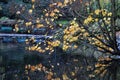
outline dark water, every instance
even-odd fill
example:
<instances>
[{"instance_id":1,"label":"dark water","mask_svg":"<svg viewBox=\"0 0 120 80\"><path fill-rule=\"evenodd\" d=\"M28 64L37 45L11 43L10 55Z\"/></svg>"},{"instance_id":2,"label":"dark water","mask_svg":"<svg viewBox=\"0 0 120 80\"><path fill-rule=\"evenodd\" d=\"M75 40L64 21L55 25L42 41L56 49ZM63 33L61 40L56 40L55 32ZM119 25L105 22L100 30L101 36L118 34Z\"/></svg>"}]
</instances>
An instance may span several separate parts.
<instances>
[{"instance_id":1,"label":"dark water","mask_svg":"<svg viewBox=\"0 0 120 80\"><path fill-rule=\"evenodd\" d=\"M0 46L0 80L36 80L51 80L51 79L56 80L65 80L67 79L63 79L63 74L67 74L68 79L66 80L114 80L112 77L108 77L108 76L112 76L114 75L109 75L108 73L103 77L99 77L99 75L96 76L99 78L92 78L92 79L88 76L95 70L96 59L95 59L92 57L85 57L80 55L76 55L68 54L67 52L67 54L59 49L54 53L51 55L45 54L41 54L37 52L32 52L25 50L25 45L23 44L17 44L13 43L11 44L5 43L1 43ZM119 80L120 75L119 72L119 65L117 62L116 68L115 65L116 64L112 64L109 68L108 70L114 70L113 66L118 70L117 73L117 78L116 80ZM39 66L37 65L42 64L42 65L41 71L36 69L37 70L32 70L25 67L27 64L27 66L30 65L32 69L35 66ZM49 76L48 77L49 72L51 72L53 73L52 78ZM114 63L116 62L112 62ZM112 66L112 68L110 67ZM48 79L49 77L50 79Z\"/></svg>"}]
</instances>

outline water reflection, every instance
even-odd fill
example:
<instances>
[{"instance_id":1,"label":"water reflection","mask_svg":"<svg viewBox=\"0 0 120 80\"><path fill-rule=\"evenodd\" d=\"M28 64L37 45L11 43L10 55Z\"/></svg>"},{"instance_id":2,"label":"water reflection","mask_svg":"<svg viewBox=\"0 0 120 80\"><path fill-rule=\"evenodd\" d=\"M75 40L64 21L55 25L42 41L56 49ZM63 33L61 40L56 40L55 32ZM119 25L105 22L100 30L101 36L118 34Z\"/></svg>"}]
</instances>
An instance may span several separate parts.
<instances>
[{"instance_id":1,"label":"water reflection","mask_svg":"<svg viewBox=\"0 0 120 80\"><path fill-rule=\"evenodd\" d=\"M108 57L103 58L105 57L100 57L95 65L95 67L92 73L92 74L89 75L90 79L95 80L119 80L120 78L119 79L120 73L119 72L119 68L120 64L119 66L119 60L115 59L112 59Z\"/></svg>"},{"instance_id":2,"label":"water reflection","mask_svg":"<svg viewBox=\"0 0 120 80\"><path fill-rule=\"evenodd\" d=\"M57 53L54 53L50 55L46 54L40 54L36 52L33 52L25 51L24 46L19 45L19 47L15 47L16 46L11 45L12 47L9 49L5 43L7 49L6 50L2 49L0 51L0 56L2 56L1 62L0 65L0 76L1 80L82 80L119 80L120 75L119 72L119 60L112 59L108 57L104 58L105 57L100 57L98 60L98 61L92 57L85 57L80 55L76 55L66 54L60 50L57 51ZM15 48L13 50L13 47Z\"/></svg>"}]
</instances>

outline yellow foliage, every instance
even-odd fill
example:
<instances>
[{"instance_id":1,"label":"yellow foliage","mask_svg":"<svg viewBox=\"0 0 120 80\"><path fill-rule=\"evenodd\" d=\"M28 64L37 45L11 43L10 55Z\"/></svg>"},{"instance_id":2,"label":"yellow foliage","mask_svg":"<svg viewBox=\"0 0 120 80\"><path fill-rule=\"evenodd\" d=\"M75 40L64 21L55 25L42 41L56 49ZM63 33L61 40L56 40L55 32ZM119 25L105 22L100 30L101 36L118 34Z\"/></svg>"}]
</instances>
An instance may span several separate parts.
<instances>
[{"instance_id":1,"label":"yellow foliage","mask_svg":"<svg viewBox=\"0 0 120 80\"><path fill-rule=\"evenodd\" d=\"M93 19L91 15L89 15L87 19L84 20L84 24L90 24L88 23L93 22Z\"/></svg>"},{"instance_id":2,"label":"yellow foliage","mask_svg":"<svg viewBox=\"0 0 120 80\"><path fill-rule=\"evenodd\" d=\"M100 70L95 70L94 72L95 74L99 74L100 72Z\"/></svg>"},{"instance_id":3,"label":"yellow foliage","mask_svg":"<svg viewBox=\"0 0 120 80\"><path fill-rule=\"evenodd\" d=\"M53 11L59 13L59 10L58 9L54 9Z\"/></svg>"},{"instance_id":4,"label":"yellow foliage","mask_svg":"<svg viewBox=\"0 0 120 80\"><path fill-rule=\"evenodd\" d=\"M53 80L62 80L60 78L56 78Z\"/></svg>"},{"instance_id":5,"label":"yellow foliage","mask_svg":"<svg viewBox=\"0 0 120 80\"><path fill-rule=\"evenodd\" d=\"M94 13L97 15L99 15L101 11L102 10L97 9L97 11L96 9Z\"/></svg>"},{"instance_id":6,"label":"yellow foliage","mask_svg":"<svg viewBox=\"0 0 120 80\"><path fill-rule=\"evenodd\" d=\"M69 77L64 73L62 76L63 80L69 80Z\"/></svg>"},{"instance_id":7,"label":"yellow foliage","mask_svg":"<svg viewBox=\"0 0 120 80\"><path fill-rule=\"evenodd\" d=\"M102 9L101 11L103 16L106 16L107 14L107 10L106 9Z\"/></svg>"},{"instance_id":8,"label":"yellow foliage","mask_svg":"<svg viewBox=\"0 0 120 80\"><path fill-rule=\"evenodd\" d=\"M49 74L45 77L47 77L47 80L51 80L52 79L52 75Z\"/></svg>"},{"instance_id":9,"label":"yellow foliage","mask_svg":"<svg viewBox=\"0 0 120 80\"><path fill-rule=\"evenodd\" d=\"M36 20L36 23L40 23L40 19L38 17Z\"/></svg>"},{"instance_id":10,"label":"yellow foliage","mask_svg":"<svg viewBox=\"0 0 120 80\"><path fill-rule=\"evenodd\" d=\"M88 76L91 78L95 77L95 75L91 74Z\"/></svg>"},{"instance_id":11,"label":"yellow foliage","mask_svg":"<svg viewBox=\"0 0 120 80\"><path fill-rule=\"evenodd\" d=\"M26 32L30 33L32 31L29 30Z\"/></svg>"},{"instance_id":12,"label":"yellow foliage","mask_svg":"<svg viewBox=\"0 0 120 80\"><path fill-rule=\"evenodd\" d=\"M98 18L96 18L95 21L98 22Z\"/></svg>"},{"instance_id":13,"label":"yellow foliage","mask_svg":"<svg viewBox=\"0 0 120 80\"><path fill-rule=\"evenodd\" d=\"M106 15L111 16L112 16L112 13L110 12Z\"/></svg>"},{"instance_id":14,"label":"yellow foliage","mask_svg":"<svg viewBox=\"0 0 120 80\"><path fill-rule=\"evenodd\" d=\"M62 48L65 52L69 47L69 46L65 44L63 44L63 48Z\"/></svg>"},{"instance_id":15,"label":"yellow foliage","mask_svg":"<svg viewBox=\"0 0 120 80\"><path fill-rule=\"evenodd\" d=\"M32 9L35 9L35 5L32 5Z\"/></svg>"},{"instance_id":16,"label":"yellow foliage","mask_svg":"<svg viewBox=\"0 0 120 80\"><path fill-rule=\"evenodd\" d=\"M75 73L73 72L70 73L72 74L70 75L75 76Z\"/></svg>"},{"instance_id":17,"label":"yellow foliage","mask_svg":"<svg viewBox=\"0 0 120 80\"><path fill-rule=\"evenodd\" d=\"M55 15L54 11L53 13L52 11L50 14L51 17L54 17Z\"/></svg>"},{"instance_id":18,"label":"yellow foliage","mask_svg":"<svg viewBox=\"0 0 120 80\"><path fill-rule=\"evenodd\" d=\"M49 15L49 13L47 13L44 15L48 17Z\"/></svg>"},{"instance_id":19,"label":"yellow foliage","mask_svg":"<svg viewBox=\"0 0 120 80\"><path fill-rule=\"evenodd\" d=\"M84 24L87 24L85 25L89 24L88 20L86 18L84 21Z\"/></svg>"},{"instance_id":20,"label":"yellow foliage","mask_svg":"<svg viewBox=\"0 0 120 80\"><path fill-rule=\"evenodd\" d=\"M58 2L57 5L59 7L63 5L61 2Z\"/></svg>"},{"instance_id":21,"label":"yellow foliage","mask_svg":"<svg viewBox=\"0 0 120 80\"><path fill-rule=\"evenodd\" d=\"M78 34L78 36L74 36L75 33L81 30L82 30L79 26L77 22L74 20L72 21L71 21L70 25L71 23L71 25L65 29L64 29L63 42L63 48L62 46L63 50L65 50L66 52L67 49L73 47L75 49L79 47L77 45L73 45L72 47L71 43L77 41L79 36Z\"/></svg>"},{"instance_id":22,"label":"yellow foliage","mask_svg":"<svg viewBox=\"0 0 120 80\"><path fill-rule=\"evenodd\" d=\"M32 14L33 10L31 9L29 9L29 14Z\"/></svg>"},{"instance_id":23,"label":"yellow foliage","mask_svg":"<svg viewBox=\"0 0 120 80\"><path fill-rule=\"evenodd\" d=\"M31 0L32 3L36 2L34 1L36 0Z\"/></svg>"},{"instance_id":24,"label":"yellow foliage","mask_svg":"<svg viewBox=\"0 0 120 80\"><path fill-rule=\"evenodd\" d=\"M107 70L105 70L102 72L103 73L99 75L102 77L107 73Z\"/></svg>"},{"instance_id":25,"label":"yellow foliage","mask_svg":"<svg viewBox=\"0 0 120 80\"><path fill-rule=\"evenodd\" d=\"M79 47L76 45L73 46L75 49Z\"/></svg>"},{"instance_id":26,"label":"yellow foliage","mask_svg":"<svg viewBox=\"0 0 120 80\"><path fill-rule=\"evenodd\" d=\"M69 42L73 42L78 40L78 36L76 37L72 37L69 41Z\"/></svg>"},{"instance_id":27,"label":"yellow foliage","mask_svg":"<svg viewBox=\"0 0 120 80\"><path fill-rule=\"evenodd\" d=\"M15 31L18 32L19 31L18 24L16 24L15 27Z\"/></svg>"},{"instance_id":28,"label":"yellow foliage","mask_svg":"<svg viewBox=\"0 0 120 80\"><path fill-rule=\"evenodd\" d=\"M104 9L99 10L101 9L96 9L93 14L92 12L84 21L84 24L87 25L90 23L96 21L94 22L98 22L100 20L96 17L92 17L92 15L101 15L102 13L103 19L105 22L105 23L109 25L110 23L110 19L112 18L110 18L112 15L112 13L107 11L108 10ZM108 17L109 17L109 18L108 19Z\"/></svg>"},{"instance_id":29,"label":"yellow foliage","mask_svg":"<svg viewBox=\"0 0 120 80\"><path fill-rule=\"evenodd\" d=\"M60 41L58 40L56 40L52 42L48 41L48 44L52 46L52 47L56 47L60 45Z\"/></svg>"},{"instance_id":30,"label":"yellow foliage","mask_svg":"<svg viewBox=\"0 0 120 80\"><path fill-rule=\"evenodd\" d=\"M88 37L89 35L89 33L88 32L84 32L83 37Z\"/></svg>"},{"instance_id":31,"label":"yellow foliage","mask_svg":"<svg viewBox=\"0 0 120 80\"><path fill-rule=\"evenodd\" d=\"M31 26L32 24L32 22L26 22L25 25L27 26Z\"/></svg>"},{"instance_id":32,"label":"yellow foliage","mask_svg":"<svg viewBox=\"0 0 120 80\"><path fill-rule=\"evenodd\" d=\"M36 24L36 27L39 28L44 27L44 25L39 23L40 24Z\"/></svg>"}]
</instances>

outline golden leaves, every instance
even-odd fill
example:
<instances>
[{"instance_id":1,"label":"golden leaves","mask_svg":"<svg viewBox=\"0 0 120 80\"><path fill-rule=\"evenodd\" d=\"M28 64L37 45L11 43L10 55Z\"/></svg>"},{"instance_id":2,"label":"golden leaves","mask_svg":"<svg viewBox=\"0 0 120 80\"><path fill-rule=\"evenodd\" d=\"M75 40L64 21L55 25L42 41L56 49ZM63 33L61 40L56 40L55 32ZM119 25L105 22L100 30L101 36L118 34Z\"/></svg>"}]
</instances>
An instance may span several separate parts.
<instances>
[{"instance_id":1,"label":"golden leaves","mask_svg":"<svg viewBox=\"0 0 120 80\"><path fill-rule=\"evenodd\" d=\"M35 5L32 5L32 9L35 9Z\"/></svg>"},{"instance_id":2,"label":"golden leaves","mask_svg":"<svg viewBox=\"0 0 120 80\"><path fill-rule=\"evenodd\" d=\"M73 21L71 21L70 26L66 27L68 28L65 28L63 32L64 32L63 38L63 42L62 49L65 51L69 49L69 48L73 48L74 49L78 48L78 46L74 44L71 44L77 41L79 36L80 35L75 35L77 32L81 30L81 29L78 24L74 19Z\"/></svg>"},{"instance_id":3,"label":"golden leaves","mask_svg":"<svg viewBox=\"0 0 120 80\"><path fill-rule=\"evenodd\" d=\"M101 15L102 15L102 18L105 22L106 24L110 24L110 20L112 15L112 13L107 11L108 10L104 9L99 10L101 9L96 9L93 14L92 12L84 21L84 24L87 25L93 22L97 22L102 19L99 18L97 17ZM107 19L106 20L106 18L107 18Z\"/></svg>"},{"instance_id":4,"label":"golden leaves","mask_svg":"<svg viewBox=\"0 0 120 80\"><path fill-rule=\"evenodd\" d=\"M97 15L99 15L101 11L101 10L98 9L93 12Z\"/></svg>"},{"instance_id":5,"label":"golden leaves","mask_svg":"<svg viewBox=\"0 0 120 80\"><path fill-rule=\"evenodd\" d=\"M18 24L15 24L15 31L18 32L19 31Z\"/></svg>"},{"instance_id":6,"label":"golden leaves","mask_svg":"<svg viewBox=\"0 0 120 80\"><path fill-rule=\"evenodd\" d=\"M31 0L32 3L36 2L34 1L36 0Z\"/></svg>"},{"instance_id":7,"label":"golden leaves","mask_svg":"<svg viewBox=\"0 0 120 80\"><path fill-rule=\"evenodd\" d=\"M58 2L57 5L59 7L61 7L63 5L62 2Z\"/></svg>"},{"instance_id":8,"label":"golden leaves","mask_svg":"<svg viewBox=\"0 0 120 80\"><path fill-rule=\"evenodd\" d=\"M39 23L35 25L37 26L35 27L39 28L44 27L44 25Z\"/></svg>"},{"instance_id":9,"label":"golden leaves","mask_svg":"<svg viewBox=\"0 0 120 80\"><path fill-rule=\"evenodd\" d=\"M106 15L108 16L112 16L112 13L110 12Z\"/></svg>"},{"instance_id":10,"label":"golden leaves","mask_svg":"<svg viewBox=\"0 0 120 80\"><path fill-rule=\"evenodd\" d=\"M63 49L65 52L69 47L69 45L67 44L63 44L62 50Z\"/></svg>"},{"instance_id":11,"label":"golden leaves","mask_svg":"<svg viewBox=\"0 0 120 80\"><path fill-rule=\"evenodd\" d=\"M47 77L47 80L51 80L52 79L52 75L49 74L45 77Z\"/></svg>"},{"instance_id":12,"label":"golden leaves","mask_svg":"<svg viewBox=\"0 0 120 80\"><path fill-rule=\"evenodd\" d=\"M49 13L46 13L45 16L48 17L49 15Z\"/></svg>"},{"instance_id":13,"label":"golden leaves","mask_svg":"<svg viewBox=\"0 0 120 80\"><path fill-rule=\"evenodd\" d=\"M50 14L51 17L54 17L55 15L54 11L53 13L52 11Z\"/></svg>"},{"instance_id":14,"label":"golden leaves","mask_svg":"<svg viewBox=\"0 0 120 80\"><path fill-rule=\"evenodd\" d=\"M28 12L30 13L28 14L30 14L34 13L33 12L32 8L31 10L30 8Z\"/></svg>"},{"instance_id":15,"label":"golden leaves","mask_svg":"<svg viewBox=\"0 0 120 80\"><path fill-rule=\"evenodd\" d=\"M25 65L25 69L28 70L33 71L33 72L37 70L40 71L45 71L46 69L45 65L44 67L40 62L40 64L34 65L29 65L31 64Z\"/></svg>"},{"instance_id":16,"label":"golden leaves","mask_svg":"<svg viewBox=\"0 0 120 80\"><path fill-rule=\"evenodd\" d=\"M57 13L59 13L59 10L57 9L52 10Z\"/></svg>"},{"instance_id":17,"label":"golden leaves","mask_svg":"<svg viewBox=\"0 0 120 80\"><path fill-rule=\"evenodd\" d=\"M73 46L75 50L77 48L79 47L76 45Z\"/></svg>"},{"instance_id":18,"label":"golden leaves","mask_svg":"<svg viewBox=\"0 0 120 80\"><path fill-rule=\"evenodd\" d=\"M71 75L74 76L75 76L75 72L71 72Z\"/></svg>"},{"instance_id":19,"label":"golden leaves","mask_svg":"<svg viewBox=\"0 0 120 80\"><path fill-rule=\"evenodd\" d=\"M40 19L38 17L36 20L36 23L40 23Z\"/></svg>"},{"instance_id":20,"label":"golden leaves","mask_svg":"<svg viewBox=\"0 0 120 80\"><path fill-rule=\"evenodd\" d=\"M91 74L88 76L91 78L95 77L95 75Z\"/></svg>"},{"instance_id":21,"label":"golden leaves","mask_svg":"<svg viewBox=\"0 0 120 80\"><path fill-rule=\"evenodd\" d=\"M93 17L90 15L89 15L87 19L84 20L84 24L86 25L89 24L89 23L94 21Z\"/></svg>"},{"instance_id":22,"label":"golden leaves","mask_svg":"<svg viewBox=\"0 0 120 80\"><path fill-rule=\"evenodd\" d=\"M58 40L56 40L51 42L49 41L47 42L49 46L50 44L52 47L56 47L60 45L60 41Z\"/></svg>"},{"instance_id":23,"label":"golden leaves","mask_svg":"<svg viewBox=\"0 0 120 80\"><path fill-rule=\"evenodd\" d=\"M101 11L103 16L106 16L107 14L107 10L106 9L102 9Z\"/></svg>"},{"instance_id":24,"label":"golden leaves","mask_svg":"<svg viewBox=\"0 0 120 80\"><path fill-rule=\"evenodd\" d=\"M69 78L66 74L65 72L62 76L63 80L69 80Z\"/></svg>"},{"instance_id":25,"label":"golden leaves","mask_svg":"<svg viewBox=\"0 0 120 80\"><path fill-rule=\"evenodd\" d=\"M53 76L53 72L48 72L46 76L47 80L51 80Z\"/></svg>"},{"instance_id":26,"label":"golden leaves","mask_svg":"<svg viewBox=\"0 0 120 80\"><path fill-rule=\"evenodd\" d=\"M33 25L32 24L32 22L27 22L25 23L26 27Z\"/></svg>"}]
</instances>

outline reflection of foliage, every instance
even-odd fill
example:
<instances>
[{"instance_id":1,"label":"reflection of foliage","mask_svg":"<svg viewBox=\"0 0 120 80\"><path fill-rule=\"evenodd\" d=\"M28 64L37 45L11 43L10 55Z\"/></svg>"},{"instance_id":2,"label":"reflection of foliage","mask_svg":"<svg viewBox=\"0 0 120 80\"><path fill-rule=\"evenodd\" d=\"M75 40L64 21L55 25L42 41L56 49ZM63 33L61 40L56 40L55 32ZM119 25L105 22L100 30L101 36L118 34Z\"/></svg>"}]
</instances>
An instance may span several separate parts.
<instances>
[{"instance_id":1,"label":"reflection of foliage","mask_svg":"<svg viewBox=\"0 0 120 80\"><path fill-rule=\"evenodd\" d=\"M77 80L81 79L81 78L86 80L87 79L89 78L85 76L88 76L88 74L86 70L86 68L93 69L92 66L93 65L95 65L92 62L92 58L87 58L90 59L89 63L91 63L91 66L87 66L86 61L83 61L86 59L82 56L76 56L72 55L66 62L61 62L63 61L55 63L52 60L44 61L49 63L48 64L40 63L41 64L31 65L29 64L25 66L25 75L29 77L31 79L35 79L37 80L42 79L53 80L51 79L56 80L72 80L77 79ZM65 58L67 58L66 55Z\"/></svg>"},{"instance_id":2,"label":"reflection of foliage","mask_svg":"<svg viewBox=\"0 0 120 80\"><path fill-rule=\"evenodd\" d=\"M104 77L106 74L109 74L109 69L111 66L112 61L111 63L112 59L108 57L104 58L105 57L101 57L97 60L99 61L95 64L95 71L94 69L93 74L90 74L89 77L91 78L95 78L95 76L99 76L100 74L100 78L101 76L104 80ZM107 77L108 79L109 80L109 77ZM109 76L110 75L108 75L108 76Z\"/></svg>"},{"instance_id":3,"label":"reflection of foliage","mask_svg":"<svg viewBox=\"0 0 120 80\"><path fill-rule=\"evenodd\" d=\"M32 33L31 32L34 28L38 29L43 28L47 28L47 30L51 30L56 31L58 28L58 32L54 35L54 39L46 39L42 42L39 42L37 43L35 38L27 39L26 42L30 46L25 49L32 51L37 51L41 53L45 53L50 54L57 51L53 50L58 46L63 47L61 48L65 51L69 51L71 49L75 51L76 49L80 48L79 46L83 44L87 46L87 45L94 46L96 50L98 50L105 53L110 53L113 55L119 54L119 52L116 41L116 33L117 29L115 23L116 18L115 14L118 12L115 9L115 4L114 0L111 0L111 7L113 4L113 7L109 8L112 10L108 10L104 7L102 6L101 8L100 0L94 1L92 1L97 3L95 9L90 9L88 8L92 5L91 3L93 2L86 1L85 2L82 0L60 0L54 1L56 0L50 1L52 3L47 3L48 7L41 7L43 8L42 15L36 14L40 12L41 14L41 10L37 12L38 9L36 8L40 5L37 2L41 1L39 0L31 0L31 8L24 10L27 9L23 6L21 10L14 9L13 5L11 8L11 13L15 14L16 12L17 16L23 15L24 18L25 18L25 23L24 24L28 30L28 33ZM48 80L52 79L52 78L55 73L51 72L52 71L41 64L39 64L34 66L32 65L27 65L24 67L28 70L26 70L26 74L29 74L29 72L39 71L43 71L44 74L45 72L46 77ZM110 63L104 64L100 62L107 62L111 61L111 59L107 57L103 59L101 58L100 57L101 60L98 59L98 63L95 66L96 69L94 70L93 75L90 75L90 77L94 76L94 74L103 76L108 70L106 69L112 64ZM64 24L67 22L58 22L59 25L59 26L55 23L61 17L65 17L65 19L68 18L67 14L65 13L69 13L69 16L72 17L73 21L72 19L68 24ZM71 76L73 76L78 72L73 71L70 73L62 73L62 76L63 80L71 79L66 75L71 74ZM86 68L91 69L92 69L91 65ZM15 27L17 31L18 30L18 26L16 25ZM49 35L48 31L44 36L45 36ZM59 62L57 65L61 67L62 67ZM26 12L27 14L24 16L23 14ZM83 6L78 7L79 4ZM59 30L60 26L61 26L62 29L60 29ZM81 9L81 7L84 8L86 9ZM53 66L49 65L51 66L49 67L55 67ZM57 78L58 80L61 78ZM88 17L85 16L87 15ZM76 6L77 4L77 8Z\"/></svg>"},{"instance_id":4,"label":"reflection of foliage","mask_svg":"<svg viewBox=\"0 0 120 80\"><path fill-rule=\"evenodd\" d=\"M119 78L118 74L119 76L119 70L118 72L119 68L119 60L110 58L106 56L107 57L101 57L99 58L97 63L95 65L95 69L94 69L92 74L89 75L90 79L94 80L95 78L95 80L99 78L103 80L118 80Z\"/></svg>"}]
</instances>

